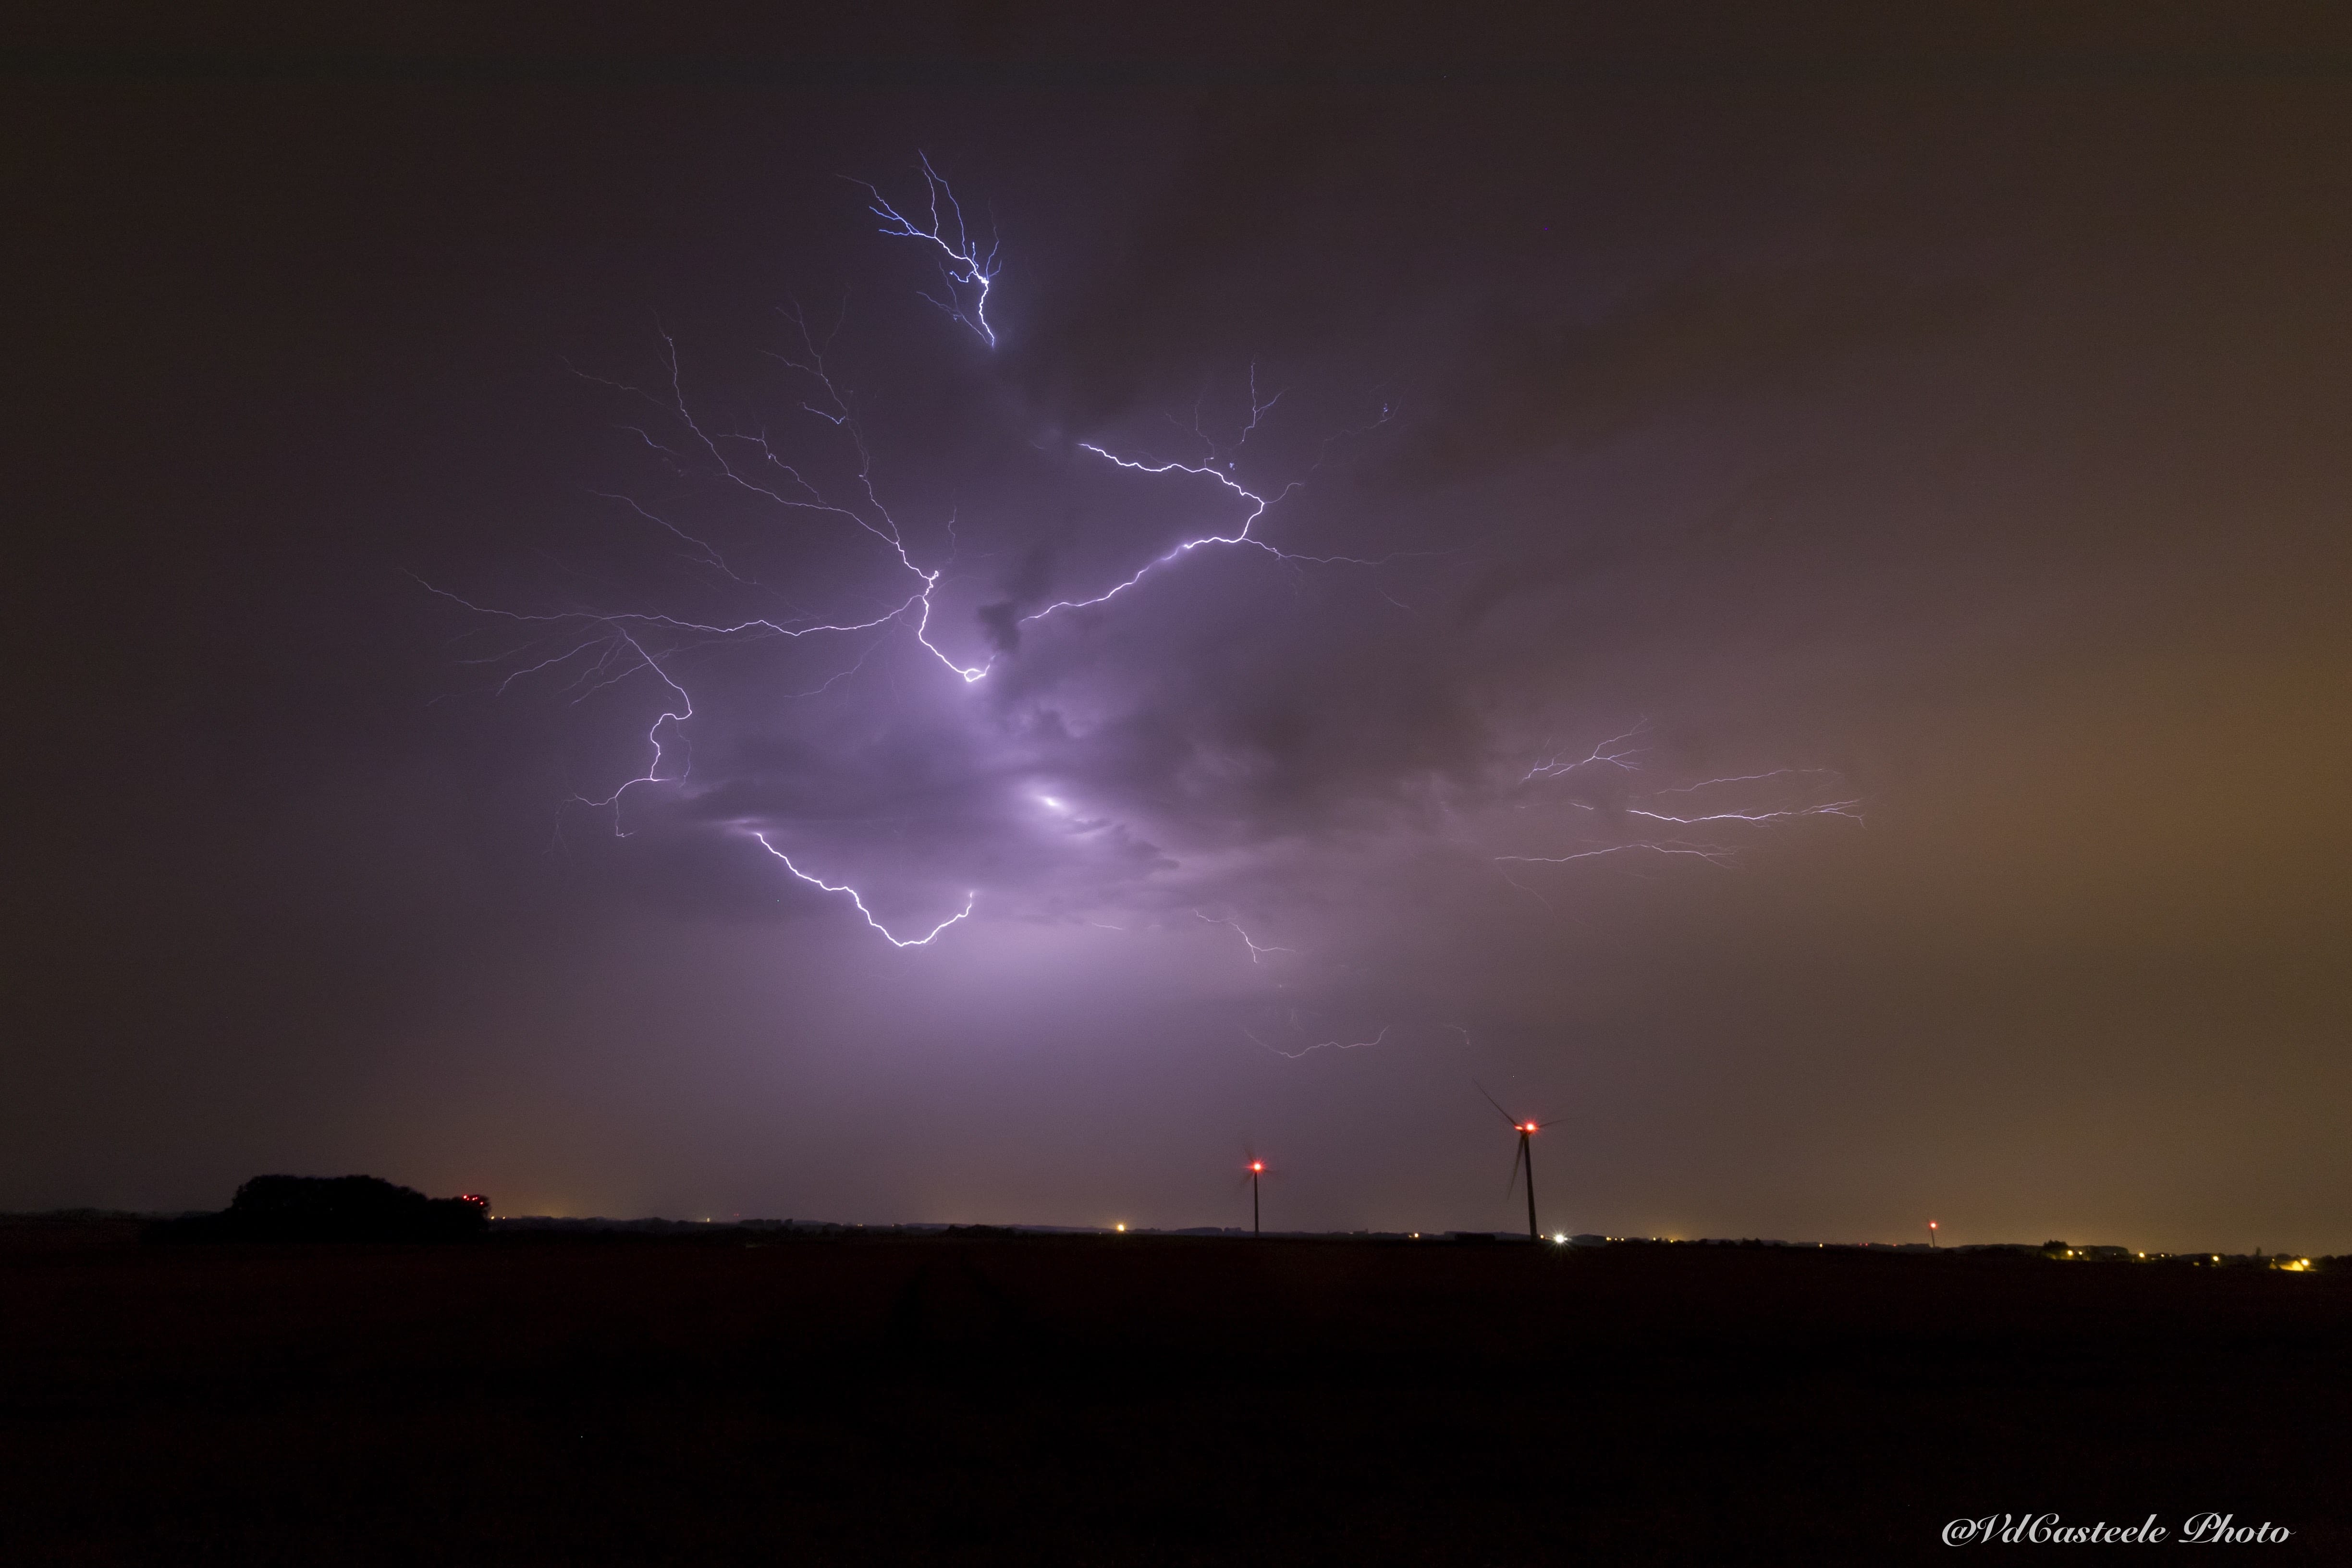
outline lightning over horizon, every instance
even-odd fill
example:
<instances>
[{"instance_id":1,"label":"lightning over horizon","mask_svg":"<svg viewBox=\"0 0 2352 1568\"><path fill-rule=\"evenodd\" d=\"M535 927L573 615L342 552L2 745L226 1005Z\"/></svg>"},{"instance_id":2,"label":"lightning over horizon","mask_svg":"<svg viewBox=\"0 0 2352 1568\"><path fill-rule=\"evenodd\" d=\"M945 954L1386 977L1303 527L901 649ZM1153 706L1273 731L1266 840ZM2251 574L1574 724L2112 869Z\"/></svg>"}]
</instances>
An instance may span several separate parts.
<instances>
[{"instance_id":1,"label":"lightning over horizon","mask_svg":"<svg viewBox=\"0 0 2352 1568\"><path fill-rule=\"evenodd\" d=\"M659 332L658 376L648 382L574 372L651 415L618 426L681 485L713 485L781 521L840 525L898 580L860 614L812 614L747 562L761 536L725 544L675 513L691 488L666 505L626 493L592 490L678 546L680 569L707 575L712 590L775 599L783 611L713 616L607 603L527 612L489 605L427 582L431 592L520 637L478 661L506 664L499 694L526 679L572 671L566 691L574 706L638 675L649 675L669 695L646 729L646 765L604 793L576 792L578 803L611 813L614 836L631 836L625 815L632 795L658 785L695 812L720 809L719 826L753 841L803 885L848 899L866 923L896 948L926 947L971 915L982 900L976 886L945 919L877 915L871 880L853 870L837 882L811 873L771 839L793 816L722 804L740 789L696 786L688 734L701 717L681 664L711 648L856 636L868 640L855 664L782 700L818 699L862 670L896 631L975 701L1016 653L1018 633L1123 604L1156 577L1203 551L1241 551L1288 567L1345 567L1374 572L1418 550L1358 555L1286 549L1262 536L1270 511L1302 490L1301 480L1263 487L1241 476L1243 450L1266 431L1286 392L1261 393L1256 363L1249 365L1245 410L1223 440L1209 432L1200 403L1179 426L1202 447L1199 461L1133 455L1102 440L1075 439L1066 447L1114 475L1196 488L1232 520L1185 533L1097 590L996 611L1003 631L995 649L974 662L943 646L938 603L958 553L955 509L918 531L940 542L919 547L884 491L862 404L827 362L844 319L821 333L797 302L781 309L787 345L764 353L791 381L785 418L711 417L698 411L675 335ZM1647 718L1579 752L1555 751L1525 766L1517 784L1569 787L1559 805L1621 827L1753 827L1830 816L1860 821L1856 799L1798 800L1753 806L1721 798L1729 789L1834 776L1822 770L1782 767L1669 786L1628 800L1596 797L1580 780L1641 774L1654 732ZM986 308L1003 263L996 240L981 241L951 184L924 158L925 203L912 218L866 184L884 237L916 239L937 251L947 296L923 295L992 355L1001 341ZM1732 864L1737 846L1644 834L1592 843L1589 822L1579 844L1558 852L1489 853L1493 864L1552 865L1637 854ZM984 717L1015 696L958 718L943 710L935 720L1020 768L1021 745L987 738ZM1079 841L1129 830L1041 791L1035 795ZM1236 919L1194 910L1196 918L1233 929L1255 966L1296 948L1257 942ZM908 805L895 833L935 834L925 819L951 805L944 796L933 805ZM1664 797L1704 792L1714 809L1664 810ZM1192 510L1202 503L1173 492L1154 505ZM797 837L836 832L818 820L799 821ZM1385 1028L1370 1041L1319 1043L1350 1050L1386 1038ZM857 861L862 852L845 844L831 858ZM975 854L975 881L990 874Z\"/></svg>"},{"instance_id":2,"label":"lightning over horizon","mask_svg":"<svg viewBox=\"0 0 2352 1568\"><path fill-rule=\"evenodd\" d=\"M23 937L5 1085L14 1213L216 1207L233 1173L357 1170L526 1212L1181 1228L1219 1216L1235 1139L1266 1153L1269 1225L1424 1233L1513 1222L1494 1109L1570 1113L1536 1152L1546 1234L1906 1237L1950 1245L2056 1235L2336 1250L2352 1057L2338 1048L2342 725L2352 297L2341 285L2346 50L2307 5L2036 22L1880 6L1759 26L1750 8L1483 17L974 5L687 9L607 26L588 8L310 8L279 26L47 6L13 56L10 267L22 274L10 483L18 719L11 885Z\"/></svg>"}]
</instances>

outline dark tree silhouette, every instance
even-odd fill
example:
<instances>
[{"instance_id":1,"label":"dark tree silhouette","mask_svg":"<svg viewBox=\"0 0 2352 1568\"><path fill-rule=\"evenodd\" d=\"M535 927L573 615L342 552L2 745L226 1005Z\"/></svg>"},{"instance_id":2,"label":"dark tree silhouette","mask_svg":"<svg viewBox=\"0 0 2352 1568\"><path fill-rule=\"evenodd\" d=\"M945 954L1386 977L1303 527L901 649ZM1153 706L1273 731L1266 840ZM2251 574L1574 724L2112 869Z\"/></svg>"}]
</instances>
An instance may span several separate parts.
<instances>
[{"instance_id":1,"label":"dark tree silhouette","mask_svg":"<svg viewBox=\"0 0 2352 1568\"><path fill-rule=\"evenodd\" d=\"M439 1200L372 1175L325 1178L272 1174L254 1177L240 1186L228 1210L160 1222L148 1232L153 1239L167 1241L438 1241L462 1239L482 1234L488 1224L488 1199L475 1194Z\"/></svg>"}]
</instances>

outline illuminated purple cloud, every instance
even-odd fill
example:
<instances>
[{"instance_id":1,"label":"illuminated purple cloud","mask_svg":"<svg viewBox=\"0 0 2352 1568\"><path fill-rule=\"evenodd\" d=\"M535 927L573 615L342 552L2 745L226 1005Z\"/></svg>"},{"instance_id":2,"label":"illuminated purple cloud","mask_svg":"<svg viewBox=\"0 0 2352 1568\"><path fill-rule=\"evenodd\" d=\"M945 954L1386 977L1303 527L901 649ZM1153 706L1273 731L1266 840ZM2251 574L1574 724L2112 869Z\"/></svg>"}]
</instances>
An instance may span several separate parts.
<instances>
[{"instance_id":1,"label":"illuminated purple cloud","mask_svg":"<svg viewBox=\"0 0 2352 1568\"><path fill-rule=\"evenodd\" d=\"M1429 856L1550 901L1523 877L1615 859L1732 863L1756 832L1860 811L1829 770L1772 764L1684 783L1654 773L1656 731L1646 717L1565 747L1531 742L1535 713L1480 699L1495 653L1459 616L1428 613L1475 589L1480 569L1432 527L1425 546L1353 552L1272 538L1277 508L1345 475L1334 434L1378 437L1394 411L1344 426L1260 390L1255 364L1221 428L1213 397L1170 422L1195 454L1154 454L1148 431L1113 426L1071 439L975 371L962 380L986 405L930 431L837 370L847 319L820 329L793 305L763 394L692 392L692 366L665 332L653 377L583 376L622 404L619 427L644 470L635 489L602 493L643 531L635 567L609 566L598 593L519 610L434 587L480 619L476 658L499 670L501 694L535 683L595 717L635 707L638 771L578 794L620 836L740 845L776 868L782 907L856 916L892 948L927 948L992 922L1067 923L1172 938L1205 923L1233 934L1241 1034L1285 1058L1380 1045L1415 1005L1346 978L1349 911L1395 901L1397 867ZM924 240L945 256L943 311L992 356L1002 350L986 310L1002 262L972 235L952 187L924 162L928 205L918 222L873 192L885 235ZM1345 530L1345 510L1328 505L1301 527Z\"/></svg>"}]
</instances>

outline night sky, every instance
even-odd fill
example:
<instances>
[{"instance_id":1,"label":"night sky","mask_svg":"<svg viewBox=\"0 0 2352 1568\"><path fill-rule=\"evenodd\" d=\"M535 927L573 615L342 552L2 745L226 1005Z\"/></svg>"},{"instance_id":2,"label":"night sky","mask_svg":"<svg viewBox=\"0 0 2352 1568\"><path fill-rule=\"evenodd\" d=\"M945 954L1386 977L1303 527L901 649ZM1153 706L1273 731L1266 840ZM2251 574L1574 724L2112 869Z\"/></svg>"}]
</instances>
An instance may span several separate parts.
<instances>
[{"instance_id":1,"label":"night sky","mask_svg":"<svg viewBox=\"0 0 2352 1568\"><path fill-rule=\"evenodd\" d=\"M423 21L13 22L4 64L9 858L0 1207L216 1208L252 1173L369 1172L513 1213L1156 1226L1248 1223L1243 1161L1265 1158L1269 1227L1507 1228L1512 1137L1482 1095L1553 1121L1535 1145L1545 1228L1645 1235L2095 1243L2352 1251L2346 907L2352 298L2352 31L2318 8L1960 7L1941 13L1686 7L1454 34L1342 8L1242 8L1126 37L1075 9L909 9L866 33L796 33L772 9L586 32L560 6ZM984 334L927 240L887 234L866 185L926 225L925 156L996 256Z\"/></svg>"}]
</instances>

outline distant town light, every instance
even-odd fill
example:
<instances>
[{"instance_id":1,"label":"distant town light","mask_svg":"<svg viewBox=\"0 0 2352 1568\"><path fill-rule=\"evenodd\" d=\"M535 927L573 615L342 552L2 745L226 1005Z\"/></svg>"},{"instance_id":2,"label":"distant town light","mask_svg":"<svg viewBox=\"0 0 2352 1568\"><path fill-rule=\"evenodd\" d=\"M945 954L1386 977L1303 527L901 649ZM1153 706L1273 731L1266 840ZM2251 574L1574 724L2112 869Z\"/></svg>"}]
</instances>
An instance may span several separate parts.
<instances>
[{"instance_id":1,"label":"distant town light","mask_svg":"<svg viewBox=\"0 0 2352 1568\"><path fill-rule=\"evenodd\" d=\"M1127 1226L1124 1222L1119 1222L1115 1225L1115 1231L1123 1233L1127 1230Z\"/></svg>"}]
</instances>

